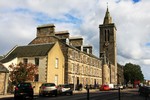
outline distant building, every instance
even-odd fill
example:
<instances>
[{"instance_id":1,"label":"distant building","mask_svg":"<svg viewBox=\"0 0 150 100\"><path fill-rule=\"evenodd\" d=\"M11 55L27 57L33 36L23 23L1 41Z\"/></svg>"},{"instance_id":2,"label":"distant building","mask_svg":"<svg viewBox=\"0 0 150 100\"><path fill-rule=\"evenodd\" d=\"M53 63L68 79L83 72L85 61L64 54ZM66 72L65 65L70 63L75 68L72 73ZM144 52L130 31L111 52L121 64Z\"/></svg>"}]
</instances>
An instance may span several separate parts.
<instances>
[{"instance_id":1,"label":"distant building","mask_svg":"<svg viewBox=\"0 0 150 100\"><path fill-rule=\"evenodd\" d=\"M124 79L124 73L123 66L119 64L117 64L117 84L125 84Z\"/></svg>"}]
</instances>

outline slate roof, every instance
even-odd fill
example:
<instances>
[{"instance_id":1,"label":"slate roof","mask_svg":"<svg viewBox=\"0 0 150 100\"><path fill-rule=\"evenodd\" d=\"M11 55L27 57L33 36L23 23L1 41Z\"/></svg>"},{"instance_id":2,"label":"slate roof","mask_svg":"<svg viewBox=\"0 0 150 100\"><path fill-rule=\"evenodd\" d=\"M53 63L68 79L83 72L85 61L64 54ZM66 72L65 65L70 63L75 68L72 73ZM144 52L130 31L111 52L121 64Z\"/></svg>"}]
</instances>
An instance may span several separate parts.
<instances>
[{"instance_id":1,"label":"slate roof","mask_svg":"<svg viewBox=\"0 0 150 100\"><path fill-rule=\"evenodd\" d=\"M0 73L9 73L8 69L4 67L5 66L0 63Z\"/></svg>"},{"instance_id":2,"label":"slate roof","mask_svg":"<svg viewBox=\"0 0 150 100\"><path fill-rule=\"evenodd\" d=\"M4 58L2 57L4 56L0 56L0 59Z\"/></svg>"},{"instance_id":3,"label":"slate roof","mask_svg":"<svg viewBox=\"0 0 150 100\"><path fill-rule=\"evenodd\" d=\"M18 57L27 57L42 56L46 56L50 50L54 45L54 43L50 43L52 44L39 44L31 45L23 46L19 46L12 50L5 58L0 60L0 62L4 63L10 61L15 58Z\"/></svg>"}]
</instances>

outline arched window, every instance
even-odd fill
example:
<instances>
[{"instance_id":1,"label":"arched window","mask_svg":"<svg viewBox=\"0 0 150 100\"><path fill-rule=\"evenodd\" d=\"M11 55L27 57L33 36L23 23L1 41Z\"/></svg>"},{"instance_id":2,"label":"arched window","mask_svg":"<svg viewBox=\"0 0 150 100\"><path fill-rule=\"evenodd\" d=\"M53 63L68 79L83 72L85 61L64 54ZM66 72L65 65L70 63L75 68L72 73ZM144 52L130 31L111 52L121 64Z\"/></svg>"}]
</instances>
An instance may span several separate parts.
<instances>
[{"instance_id":1,"label":"arched window","mask_svg":"<svg viewBox=\"0 0 150 100\"><path fill-rule=\"evenodd\" d=\"M107 41L107 30L105 30L105 35L104 38L105 36L105 41Z\"/></svg>"},{"instance_id":2,"label":"arched window","mask_svg":"<svg viewBox=\"0 0 150 100\"><path fill-rule=\"evenodd\" d=\"M105 34L104 35L105 41L109 41L110 39L110 31L109 30L105 30Z\"/></svg>"},{"instance_id":3,"label":"arched window","mask_svg":"<svg viewBox=\"0 0 150 100\"><path fill-rule=\"evenodd\" d=\"M108 37L108 42L110 39L110 31L108 29L108 35L107 33Z\"/></svg>"}]
</instances>

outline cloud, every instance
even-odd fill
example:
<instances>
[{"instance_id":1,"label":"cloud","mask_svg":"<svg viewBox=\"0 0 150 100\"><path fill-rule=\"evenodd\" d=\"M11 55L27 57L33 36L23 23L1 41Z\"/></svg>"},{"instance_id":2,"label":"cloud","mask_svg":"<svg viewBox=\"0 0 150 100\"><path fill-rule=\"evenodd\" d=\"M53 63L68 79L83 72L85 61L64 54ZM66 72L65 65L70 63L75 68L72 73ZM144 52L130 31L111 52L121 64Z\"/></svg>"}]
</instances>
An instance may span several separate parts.
<instances>
[{"instance_id":1,"label":"cloud","mask_svg":"<svg viewBox=\"0 0 150 100\"><path fill-rule=\"evenodd\" d=\"M26 0L17 0L9 1L5 0L1 0L0 7L0 35L0 55L6 54L13 46L18 45L26 45L35 38L36 34L36 27L40 25L45 24L54 23L56 27L56 31L68 30L71 36L82 36L84 39L84 43L85 45L89 44L93 45L94 55L99 56L99 25L103 23L103 21L107 6L107 1L108 3L109 10L117 29L117 55L118 63L124 64L129 62L139 64L142 68L142 70L146 78L150 78L146 68L150 65L149 61L150 59L150 23L149 25L150 19L150 13L148 13L150 8L150 1L146 0L106 0L90 0L60 0L59 2L55 0Z\"/></svg>"}]
</instances>

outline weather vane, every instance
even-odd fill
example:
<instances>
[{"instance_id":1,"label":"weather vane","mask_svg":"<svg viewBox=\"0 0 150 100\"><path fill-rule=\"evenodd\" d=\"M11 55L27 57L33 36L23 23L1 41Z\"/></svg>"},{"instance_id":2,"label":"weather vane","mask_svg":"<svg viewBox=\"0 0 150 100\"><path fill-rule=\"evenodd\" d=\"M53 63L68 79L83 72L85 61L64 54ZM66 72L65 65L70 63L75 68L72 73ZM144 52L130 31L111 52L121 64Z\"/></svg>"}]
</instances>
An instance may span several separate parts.
<instances>
[{"instance_id":1,"label":"weather vane","mask_svg":"<svg viewBox=\"0 0 150 100\"><path fill-rule=\"evenodd\" d=\"M108 1L107 3L107 9L108 7Z\"/></svg>"}]
</instances>

